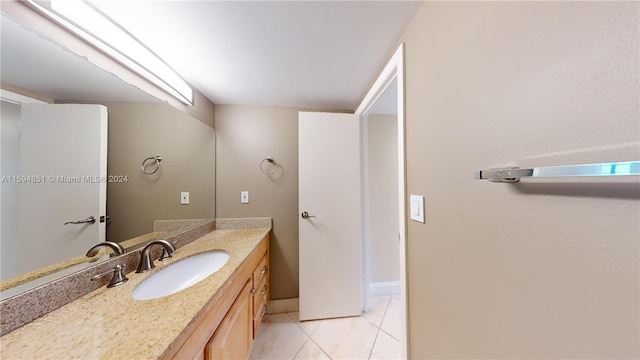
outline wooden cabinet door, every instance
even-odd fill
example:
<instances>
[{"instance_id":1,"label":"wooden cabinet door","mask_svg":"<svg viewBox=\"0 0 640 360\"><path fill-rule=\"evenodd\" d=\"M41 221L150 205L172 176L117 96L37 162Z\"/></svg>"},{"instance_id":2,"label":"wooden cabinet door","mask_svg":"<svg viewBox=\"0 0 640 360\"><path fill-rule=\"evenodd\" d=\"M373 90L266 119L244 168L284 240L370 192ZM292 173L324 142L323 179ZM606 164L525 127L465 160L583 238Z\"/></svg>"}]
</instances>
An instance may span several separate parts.
<instances>
[{"instance_id":1,"label":"wooden cabinet door","mask_svg":"<svg viewBox=\"0 0 640 360\"><path fill-rule=\"evenodd\" d=\"M252 297L251 295L252 283L250 279L245 285L227 314L207 345L205 349L205 360L236 359L247 359L251 346L253 329L252 322L253 318L252 313Z\"/></svg>"}]
</instances>

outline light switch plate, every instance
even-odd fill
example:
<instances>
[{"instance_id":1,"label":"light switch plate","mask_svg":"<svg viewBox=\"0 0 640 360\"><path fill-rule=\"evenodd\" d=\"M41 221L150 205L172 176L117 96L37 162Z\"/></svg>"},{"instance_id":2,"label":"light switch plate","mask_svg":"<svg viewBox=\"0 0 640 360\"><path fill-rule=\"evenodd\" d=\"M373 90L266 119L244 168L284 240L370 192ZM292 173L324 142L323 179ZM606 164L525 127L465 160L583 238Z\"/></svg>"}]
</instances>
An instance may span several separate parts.
<instances>
[{"instance_id":1,"label":"light switch plate","mask_svg":"<svg viewBox=\"0 0 640 360\"><path fill-rule=\"evenodd\" d=\"M411 219L425 224L424 207L424 196L418 195L410 195L410 213Z\"/></svg>"},{"instance_id":2,"label":"light switch plate","mask_svg":"<svg viewBox=\"0 0 640 360\"><path fill-rule=\"evenodd\" d=\"M244 204L249 203L249 192L247 191L242 191L241 194L241 203L243 203Z\"/></svg>"},{"instance_id":3,"label":"light switch plate","mask_svg":"<svg viewBox=\"0 0 640 360\"><path fill-rule=\"evenodd\" d=\"M180 203L183 205L189 204L189 192L181 192Z\"/></svg>"}]
</instances>

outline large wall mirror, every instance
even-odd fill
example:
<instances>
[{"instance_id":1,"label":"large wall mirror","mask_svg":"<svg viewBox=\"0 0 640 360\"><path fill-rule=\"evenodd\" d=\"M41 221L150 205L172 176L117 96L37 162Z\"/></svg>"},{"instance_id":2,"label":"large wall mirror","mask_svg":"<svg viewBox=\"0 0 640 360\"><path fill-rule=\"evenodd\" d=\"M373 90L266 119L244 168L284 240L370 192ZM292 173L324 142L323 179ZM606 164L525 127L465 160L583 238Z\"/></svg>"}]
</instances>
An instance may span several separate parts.
<instances>
[{"instance_id":1,"label":"large wall mirror","mask_svg":"<svg viewBox=\"0 0 640 360\"><path fill-rule=\"evenodd\" d=\"M1 279L0 296L5 299L29 288L79 270L84 266L109 258L109 247L93 258L84 255L90 247L102 241L118 243L131 250L155 238L162 238L215 216L215 133L212 127L157 99L75 54L3 13L0 23L0 75L3 93L0 133L1 178L0 189ZM87 203L97 209L100 201L106 202L104 213L65 213L79 203ZM146 174L141 168L144 159L161 155L160 167L150 175L157 163L152 161ZM102 184L105 190L94 199L83 187ZM95 121L99 135L92 139L84 127ZM76 235L90 233L89 239L74 243ZM181 204L181 192L189 192L189 204ZM83 170L70 170L81 163L90 164ZM101 141L106 155L100 158ZM106 120L101 128L100 121L101 113ZM95 221L82 222L92 215Z\"/></svg>"}]
</instances>

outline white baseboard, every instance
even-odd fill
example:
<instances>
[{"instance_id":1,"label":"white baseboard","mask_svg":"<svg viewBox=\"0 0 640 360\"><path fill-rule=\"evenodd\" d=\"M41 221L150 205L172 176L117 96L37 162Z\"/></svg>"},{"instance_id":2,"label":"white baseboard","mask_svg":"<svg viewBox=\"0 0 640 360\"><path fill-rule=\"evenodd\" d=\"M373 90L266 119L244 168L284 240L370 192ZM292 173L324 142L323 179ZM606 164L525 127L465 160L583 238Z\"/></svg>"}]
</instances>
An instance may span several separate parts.
<instances>
[{"instance_id":1,"label":"white baseboard","mask_svg":"<svg viewBox=\"0 0 640 360\"><path fill-rule=\"evenodd\" d=\"M299 312L299 298L293 298L291 299L270 300L267 309L267 313L272 314L292 312ZM390 282L369 283L370 296L387 295L398 295L400 292L400 281L394 281Z\"/></svg>"},{"instance_id":2,"label":"white baseboard","mask_svg":"<svg viewBox=\"0 0 640 360\"><path fill-rule=\"evenodd\" d=\"M369 288L370 296L387 295L395 295L400 294L400 281L392 281L390 282L386 282L370 283Z\"/></svg>"}]
</instances>

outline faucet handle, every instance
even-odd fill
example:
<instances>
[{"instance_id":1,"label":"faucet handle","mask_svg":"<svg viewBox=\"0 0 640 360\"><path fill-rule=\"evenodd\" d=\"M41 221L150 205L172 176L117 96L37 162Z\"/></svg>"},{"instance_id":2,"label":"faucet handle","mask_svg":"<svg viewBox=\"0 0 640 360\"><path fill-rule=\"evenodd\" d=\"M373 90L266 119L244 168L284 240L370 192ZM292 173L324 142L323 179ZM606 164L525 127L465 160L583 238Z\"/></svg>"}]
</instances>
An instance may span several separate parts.
<instances>
[{"instance_id":1,"label":"faucet handle","mask_svg":"<svg viewBox=\"0 0 640 360\"><path fill-rule=\"evenodd\" d=\"M124 275L123 271L127 265L117 265L112 269L100 274L96 275L91 278L91 281L96 280L112 273L114 274L107 286L109 288L121 285L129 279Z\"/></svg>"}]
</instances>

